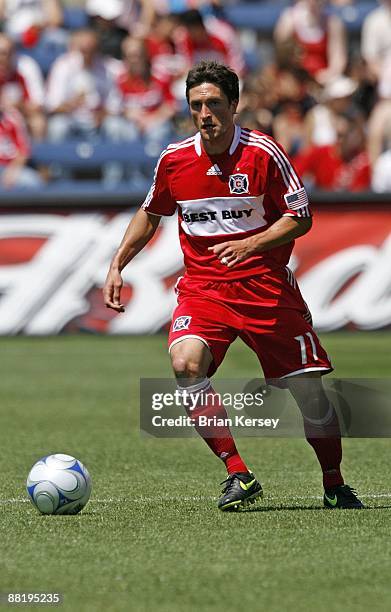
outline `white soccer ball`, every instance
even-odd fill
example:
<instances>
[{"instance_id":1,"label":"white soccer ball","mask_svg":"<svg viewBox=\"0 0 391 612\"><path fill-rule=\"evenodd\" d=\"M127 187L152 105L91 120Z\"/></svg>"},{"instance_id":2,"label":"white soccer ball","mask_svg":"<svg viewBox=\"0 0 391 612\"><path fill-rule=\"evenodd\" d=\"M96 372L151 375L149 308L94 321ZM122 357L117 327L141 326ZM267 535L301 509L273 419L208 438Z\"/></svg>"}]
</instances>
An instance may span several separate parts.
<instances>
[{"instance_id":1,"label":"white soccer ball","mask_svg":"<svg viewBox=\"0 0 391 612\"><path fill-rule=\"evenodd\" d=\"M55 454L42 458L34 464L28 476L26 486L29 497L35 507L43 514L76 514L82 510L88 502L92 488L91 478L85 466L72 456L64 454Z\"/></svg>"}]
</instances>

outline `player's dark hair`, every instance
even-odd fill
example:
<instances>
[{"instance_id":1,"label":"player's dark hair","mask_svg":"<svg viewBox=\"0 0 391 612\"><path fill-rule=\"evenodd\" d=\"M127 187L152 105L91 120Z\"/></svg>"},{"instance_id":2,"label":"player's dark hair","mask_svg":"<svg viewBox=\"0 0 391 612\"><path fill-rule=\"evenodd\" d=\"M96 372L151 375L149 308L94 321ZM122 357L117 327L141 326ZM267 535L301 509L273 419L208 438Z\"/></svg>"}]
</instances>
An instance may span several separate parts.
<instances>
[{"instance_id":1,"label":"player's dark hair","mask_svg":"<svg viewBox=\"0 0 391 612\"><path fill-rule=\"evenodd\" d=\"M195 65L188 73L186 81L186 98L189 103L189 93L190 89L203 83L210 83L219 87L228 99L229 103L239 100L239 80L237 75L233 70L222 64L212 61L202 61Z\"/></svg>"}]
</instances>

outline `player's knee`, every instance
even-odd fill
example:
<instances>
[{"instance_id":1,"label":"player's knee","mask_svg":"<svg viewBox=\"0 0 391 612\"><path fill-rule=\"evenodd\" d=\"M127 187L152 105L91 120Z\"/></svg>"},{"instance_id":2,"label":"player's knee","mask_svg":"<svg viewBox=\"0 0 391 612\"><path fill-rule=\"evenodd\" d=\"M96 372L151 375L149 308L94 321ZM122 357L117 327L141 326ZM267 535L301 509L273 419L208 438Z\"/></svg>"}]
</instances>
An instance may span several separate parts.
<instances>
[{"instance_id":1,"label":"player's knee","mask_svg":"<svg viewBox=\"0 0 391 612\"><path fill-rule=\"evenodd\" d=\"M201 364L198 360L193 359L180 355L172 355L172 366L174 371L177 378L181 378L196 379L206 375L204 371L203 373L203 368Z\"/></svg>"},{"instance_id":2,"label":"player's knee","mask_svg":"<svg viewBox=\"0 0 391 612\"><path fill-rule=\"evenodd\" d=\"M329 401L320 381L312 380L305 380L304 378L301 385L295 387L293 394L300 409L304 417L313 418L323 418L328 413L330 405Z\"/></svg>"}]
</instances>

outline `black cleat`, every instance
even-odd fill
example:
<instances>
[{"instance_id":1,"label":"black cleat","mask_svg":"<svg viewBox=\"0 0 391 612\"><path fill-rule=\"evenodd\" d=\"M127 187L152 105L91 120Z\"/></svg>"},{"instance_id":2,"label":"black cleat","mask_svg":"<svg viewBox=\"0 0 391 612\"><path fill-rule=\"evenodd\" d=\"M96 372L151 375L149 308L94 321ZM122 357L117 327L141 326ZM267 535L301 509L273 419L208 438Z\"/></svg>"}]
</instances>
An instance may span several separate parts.
<instances>
[{"instance_id":1,"label":"black cleat","mask_svg":"<svg viewBox=\"0 0 391 612\"><path fill-rule=\"evenodd\" d=\"M226 480L221 483L221 484L225 485L218 503L218 508L223 511L236 511L250 504L255 502L257 498L261 498L263 495L262 485L257 481L251 472L235 472L237 473L230 474Z\"/></svg>"},{"instance_id":2,"label":"black cleat","mask_svg":"<svg viewBox=\"0 0 391 612\"><path fill-rule=\"evenodd\" d=\"M361 509L366 508L358 498L354 489L347 485L340 485L329 489L326 489L324 495L324 507L330 509L340 508L341 509Z\"/></svg>"}]
</instances>

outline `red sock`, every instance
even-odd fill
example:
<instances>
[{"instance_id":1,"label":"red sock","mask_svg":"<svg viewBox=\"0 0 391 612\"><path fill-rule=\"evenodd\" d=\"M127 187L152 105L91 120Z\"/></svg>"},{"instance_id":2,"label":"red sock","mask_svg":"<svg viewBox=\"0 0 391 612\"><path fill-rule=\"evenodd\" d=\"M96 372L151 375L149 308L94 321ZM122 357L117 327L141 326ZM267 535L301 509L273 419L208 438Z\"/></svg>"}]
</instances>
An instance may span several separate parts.
<instances>
[{"instance_id":1,"label":"red sock","mask_svg":"<svg viewBox=\"0 0 391 612\"><path fill-rule=\"evenodd\" d=\"M304 428L306 437L308 442L313 448L316 454L322 470L323 476L323 485L325 489L344 484L344 480L340 470L340 466L342 459L342 449L340 428L337 415L333 406L331 404L329 410L330 411L329 418L325 417L324 422L318 422L304 418Z\"/></svg>"},{"instance_id":2,"label":"red sock","mask_svg":"<svg viewBox=\"0 0 391 612\"><path fill-rule=\"evenodd\" d=\"M187 400L192 401L195 395L198 401L193 409L183 401L187 414L194 420L196 429L199 434L205 441L216 456L220 458L225 464L229 474L236 472L247 472L249 471L238 452L235 443L228 425L217 425L212 422L206 426L204 425L199 425L200 417L222 419L226 420L228 417L227 413L218 396L211 386L209 380L206 379L200 383L186 388L179 387L182 392L186 391Z\"/></svg>"}]
</instances>

